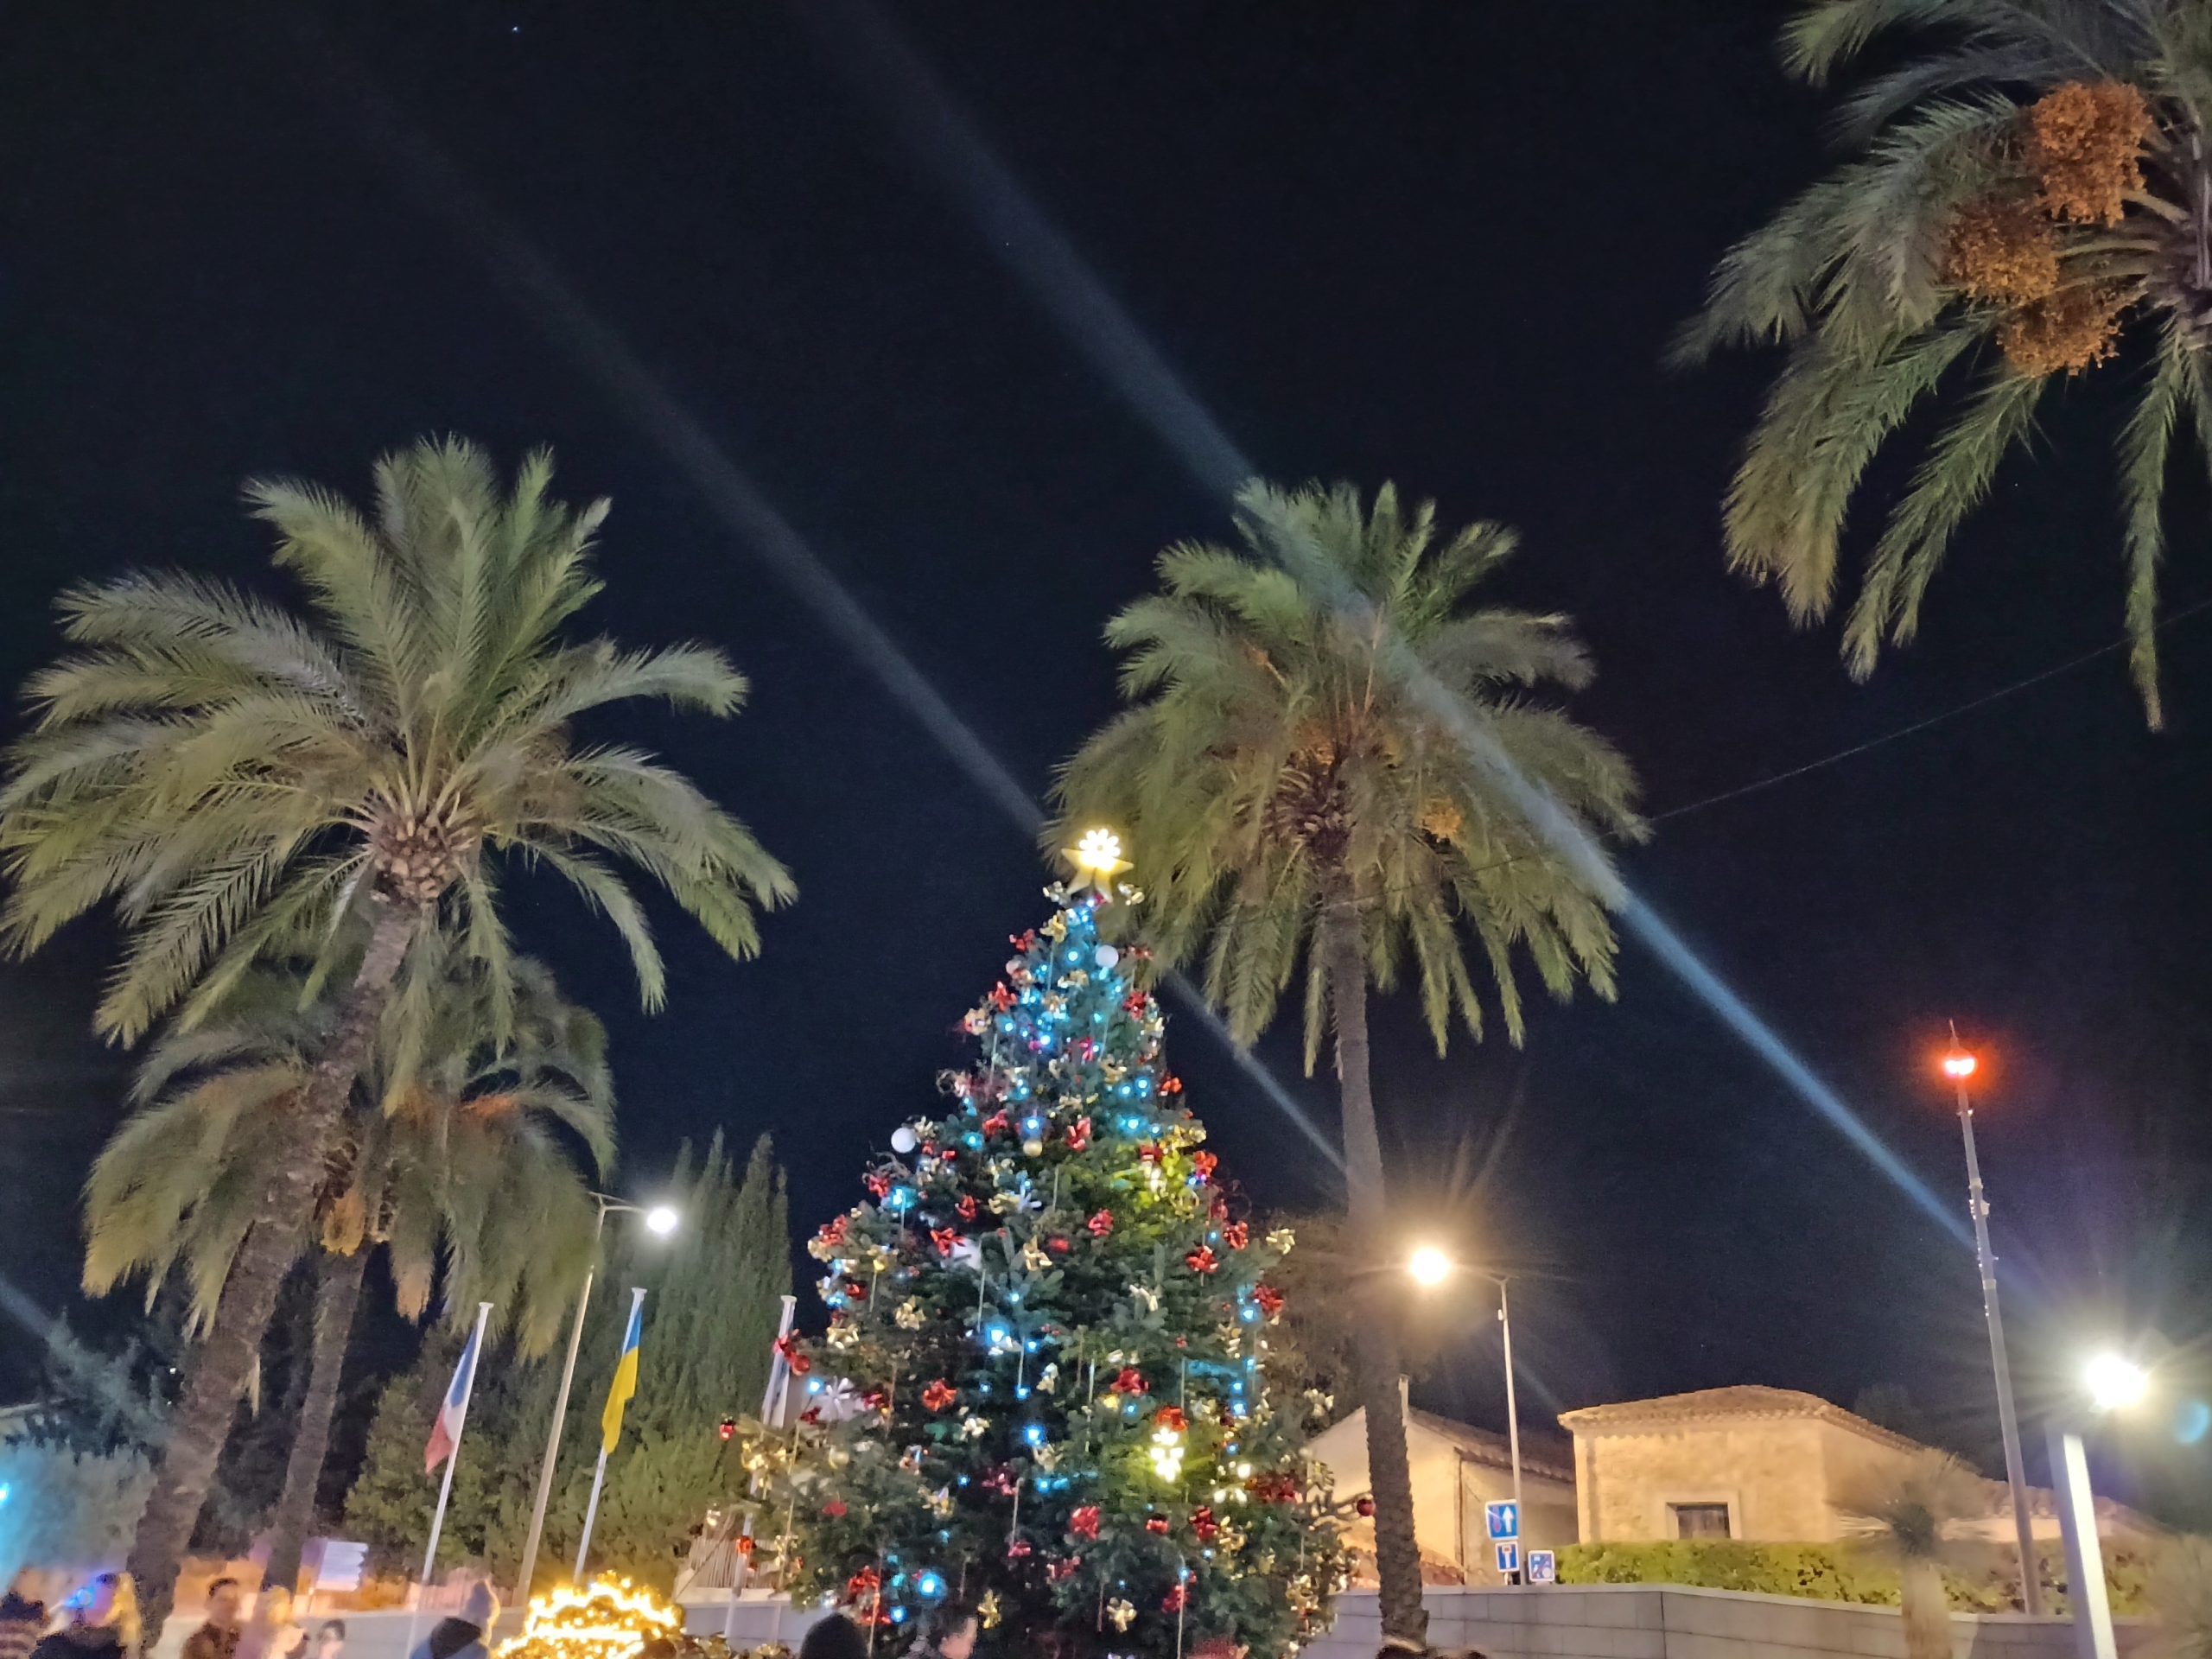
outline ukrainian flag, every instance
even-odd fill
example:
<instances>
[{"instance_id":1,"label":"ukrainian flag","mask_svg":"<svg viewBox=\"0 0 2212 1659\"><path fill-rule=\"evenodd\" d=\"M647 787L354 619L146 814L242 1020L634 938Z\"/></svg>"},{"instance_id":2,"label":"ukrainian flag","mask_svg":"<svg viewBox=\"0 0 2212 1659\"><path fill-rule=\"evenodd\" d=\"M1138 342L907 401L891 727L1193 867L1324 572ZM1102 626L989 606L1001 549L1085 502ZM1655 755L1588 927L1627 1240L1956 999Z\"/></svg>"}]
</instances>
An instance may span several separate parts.
<instances>
[{"instance_id":1,"label":"ukrainian flag","mask_svg":"<svg viewBox=\"0 0 2212 1659\"><path fill-rule=\"evenodd\" d=\"M639 1372L643 1298L642 1293L635 1297L602 1417L602 1454L611 1454L620 1439L626 1406L636 1392Z\"/></svg>"}]
</instances>

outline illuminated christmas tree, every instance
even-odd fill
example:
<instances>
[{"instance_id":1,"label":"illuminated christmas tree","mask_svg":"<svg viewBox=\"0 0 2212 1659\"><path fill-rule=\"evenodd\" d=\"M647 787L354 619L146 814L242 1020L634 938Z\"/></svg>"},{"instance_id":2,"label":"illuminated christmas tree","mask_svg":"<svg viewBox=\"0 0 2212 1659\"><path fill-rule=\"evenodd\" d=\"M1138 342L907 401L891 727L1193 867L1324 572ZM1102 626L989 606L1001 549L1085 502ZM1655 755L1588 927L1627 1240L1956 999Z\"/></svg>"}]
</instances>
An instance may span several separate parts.
<instances>
[{"instance_id":1,"label":"illuminated christmas tree","mask_svg":"<svg viewBox=\"0 0 2212 1659\"><path fill-rule=\"evenodd\" d=\"M793 1588L895 1626L946 1596L978 1603L986 1622L1051 1640L1062 1651L1176 1656L1208 1636L1230 1636L1264 1659L1291 1651L1323 1618L1343 1561L1325 1474L1300 1451L1313 1401L1276 1401L1266 1389L1266 1331L1282 1303L1266 1274L1294 1243L1286 1232L1256 1237L1161 1057L1164 1018L1147 988L1146 953L1109 942L1135 890L1107 891L1121 866L1110 837L1092 836L1076 861L1086 878L1042 927L1018 937L1003 978L962 1023L982 1050L972 1067L944 1077L950 1113L906 1122L864 1178L869 1198L812 1240L831 1323L819 1342L788 1345L809 1400L795 1458L761 1518L794 1535Z\"/></svg>"}]
</instances>

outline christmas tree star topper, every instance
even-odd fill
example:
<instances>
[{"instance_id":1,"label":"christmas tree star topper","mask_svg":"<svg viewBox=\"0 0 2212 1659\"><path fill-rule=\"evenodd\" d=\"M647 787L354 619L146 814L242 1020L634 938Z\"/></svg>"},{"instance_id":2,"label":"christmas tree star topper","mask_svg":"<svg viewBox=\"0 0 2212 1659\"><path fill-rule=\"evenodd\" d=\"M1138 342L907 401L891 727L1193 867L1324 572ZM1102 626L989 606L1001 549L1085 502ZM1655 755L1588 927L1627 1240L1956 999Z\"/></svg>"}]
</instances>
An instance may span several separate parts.
<instances>
[{"instance_id":1,"label":"christmas tree star topper","mask_svg":"<svg viewBox=\"0 0 2212 1659\"><path fill-rule=\"evenodd\" d=\"M1122 849L1119 836L1109 829L1094 828L1085 831L1075 847L1065 849L1064 855L1073 863L1079 875L1075 889L1079 892L1084 886L1094 887L1102 893L1106 893L1114 876L1132 867L1122 855Z\"/></svg>"}]
</instances>

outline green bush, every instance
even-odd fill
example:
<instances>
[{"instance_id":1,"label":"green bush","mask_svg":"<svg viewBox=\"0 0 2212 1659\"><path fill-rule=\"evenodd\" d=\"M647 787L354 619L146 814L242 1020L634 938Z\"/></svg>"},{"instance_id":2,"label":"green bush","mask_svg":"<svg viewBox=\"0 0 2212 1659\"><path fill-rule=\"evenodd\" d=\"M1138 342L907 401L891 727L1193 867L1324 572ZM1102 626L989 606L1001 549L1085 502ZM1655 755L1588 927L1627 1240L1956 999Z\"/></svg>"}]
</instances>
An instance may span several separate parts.
<instances>
[{"instance_id":1,"label":"green bush","mask_svg":"<svg viewBox=\"0 0 2212 1659\"><path fill-rule=\"evenodd\" d=\"M1558 1578L1562 1584L1653 1584L1793 1596L1863 1605L1898 1605L1900 1597L1895 1568L1847 1544L1762 1544L1733 1541L1580 1544L1558 1552ZM1945 1585L1952 1609L1962 1612L2018 1612L2021 1605L2016 1551L1993 1546L1978 1552L1974 1564L1945 1569ZM2106 1574L2113 1612L2125 1616L2147 1611L2145 1588L2150 1562L2144 1551L2127 1543L2106 1544ZM2054 1542L2037 1546L2038 1568L2049 1611L2063 1614L2069 1611L2063 1551Z\"/></svg>"}]
</instances>

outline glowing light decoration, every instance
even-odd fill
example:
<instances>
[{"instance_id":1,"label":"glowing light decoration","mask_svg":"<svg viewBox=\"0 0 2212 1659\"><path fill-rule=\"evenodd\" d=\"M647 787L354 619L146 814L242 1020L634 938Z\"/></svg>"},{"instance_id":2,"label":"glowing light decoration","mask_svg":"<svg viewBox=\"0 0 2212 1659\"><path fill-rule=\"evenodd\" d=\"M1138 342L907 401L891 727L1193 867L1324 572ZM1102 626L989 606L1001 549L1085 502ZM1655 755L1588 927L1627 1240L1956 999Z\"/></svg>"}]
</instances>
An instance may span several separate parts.
<instances>
[{"instance_id":1,"label":"glowing light decoration","mask_svg":"<svg viewBox=\"0 0 2212 1659\"><path fill-rule=\"evenodd\" d=\"M1155 1473L1164 1482L1173 1482L1179 1478L1185 1458L1185 1437L1183 1432L1163 1423L1153 1433L1148 1454Z\"/></svg>"},{"instance_id":2,"label":"glowing light decoration","mask_svg":"<svg viewBox=\"0 0 2212 1659\"><path fill-rule=\"evenodd\" d=\"M633 1659L654 1637L681 1640L683 1617L678 1610L626 1578L602 1577L584 1586L563 1586L535 1598L529 1603L523 1632L496 1649L496 1659Z\"/></svg>"},{"instance_id":3,"label":"glowing light decoration","mask_svg":"<svg viewBox=\"0 0 2212 1659\"><path fill-rule=\"evenodd\" d=\"M1065 855L1072 861L1081 879L1077 886L1091 886L1103 893L1114 876L1130 867L1122 857L1122 846L1119 836L1109 829L1094 828L1084 832L1075 847L1066 849ZM1081 962L1081 953L1071 953L1071 960Z\"/></svg>"}]
</instances>

